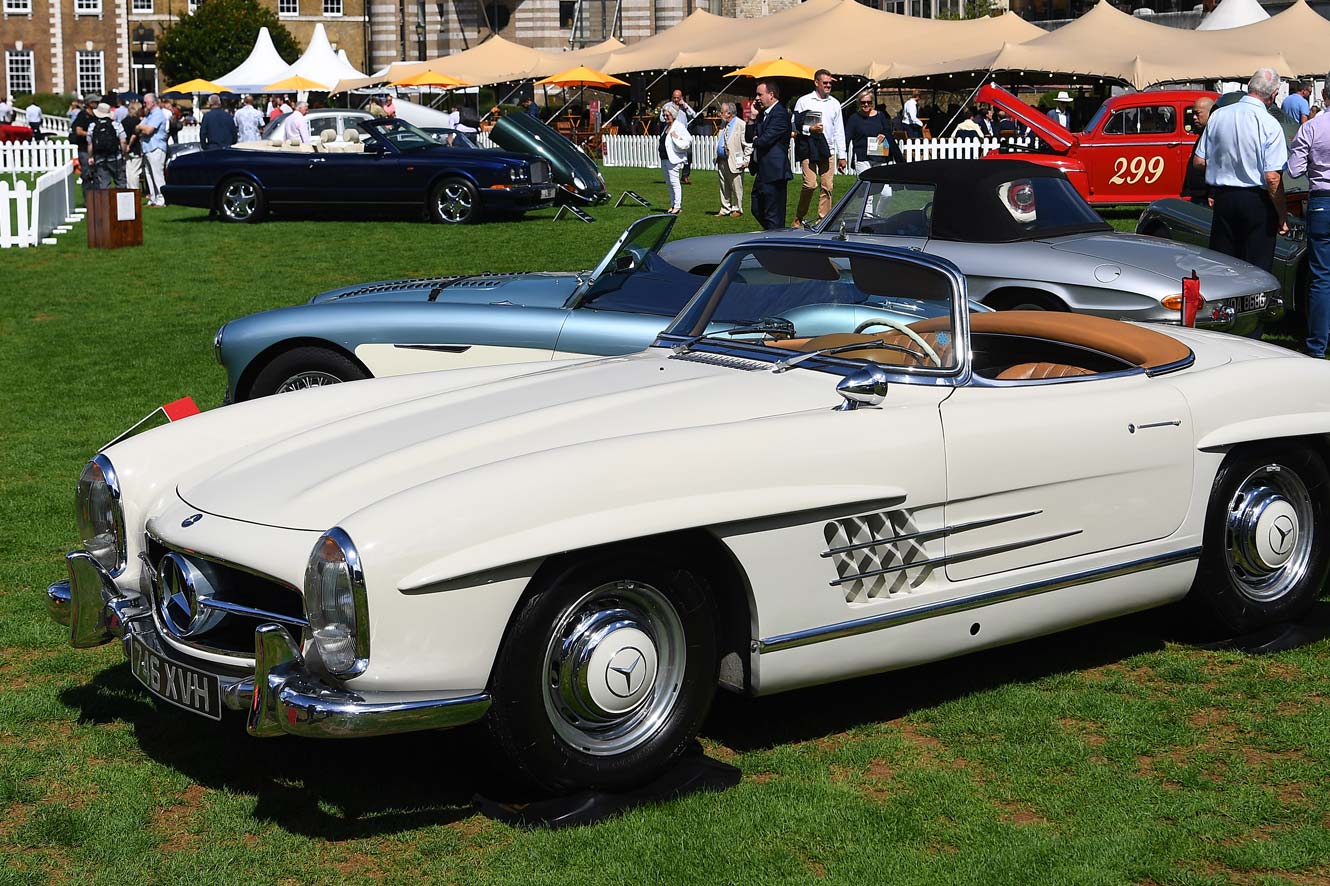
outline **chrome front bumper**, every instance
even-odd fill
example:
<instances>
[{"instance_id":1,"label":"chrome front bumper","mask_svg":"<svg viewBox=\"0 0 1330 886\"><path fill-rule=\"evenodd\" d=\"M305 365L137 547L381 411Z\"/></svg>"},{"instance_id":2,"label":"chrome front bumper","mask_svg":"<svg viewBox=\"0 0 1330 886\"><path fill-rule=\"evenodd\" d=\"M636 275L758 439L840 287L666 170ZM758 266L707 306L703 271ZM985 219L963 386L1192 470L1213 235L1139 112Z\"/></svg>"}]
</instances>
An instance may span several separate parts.
<instances>
[{"instance_id":1,"label":"chrome front bumper","mask_svg":"<svg viewBox=\"0 0 1330 886\"><path fill-rule=\"evenodd\" d=\"M1196 323L1197 328L1227 332L1239 335L1249 335L1260 329L1264 324L1278 322L1285 314L1285 307L1283 299L1279 294L1266 295L1266 303L1263 309L1239 313L1230 303L1241 302L1242 298L1221 300L1207 303L1197 312Z\"/></svg>"},{"instance_id":2,"label":"chrome front bumper","mask_svg":"<svg viewBox=\"0 0 1330 886\"><path fill-rule=\"evenodd\" d=\"M247 728L250 734L263 737L287 734L325 738L350 738L453 727L481 719L491 706L490 694L482 691L429 692L353 691L332 684L307 669L301 652L285 626L264 624L255 631L255 673L242 673L183 655L160 638L145 599L123 593L100 563L83 550L66 555L70 578L47 587L47 611L55 621L70 628L70 644L76 648L91 648L120 638L128 651L129 642L139 642L168 661L217 676L224 707L248 713Z\"/></svg>"}]
</instances>

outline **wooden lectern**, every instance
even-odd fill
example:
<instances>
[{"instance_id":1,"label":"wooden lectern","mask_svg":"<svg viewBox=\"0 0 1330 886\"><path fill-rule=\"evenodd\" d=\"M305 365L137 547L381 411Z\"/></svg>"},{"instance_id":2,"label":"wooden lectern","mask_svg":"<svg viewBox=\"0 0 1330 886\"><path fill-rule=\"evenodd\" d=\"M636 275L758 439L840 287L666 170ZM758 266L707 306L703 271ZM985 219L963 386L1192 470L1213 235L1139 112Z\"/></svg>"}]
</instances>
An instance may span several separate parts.
<instances>
[{"instance_id":1,"label":"wooden lectern","mask_svg":"<svg viewBox=\"0 0 1330 886\"><path fill-rule=\"evenodd\" d=\"M92 189L85 192L88 232L88 247L112 249L131 246L142 246L143 240L141 191L126 189Z\"/></svg>"}]
</instances>

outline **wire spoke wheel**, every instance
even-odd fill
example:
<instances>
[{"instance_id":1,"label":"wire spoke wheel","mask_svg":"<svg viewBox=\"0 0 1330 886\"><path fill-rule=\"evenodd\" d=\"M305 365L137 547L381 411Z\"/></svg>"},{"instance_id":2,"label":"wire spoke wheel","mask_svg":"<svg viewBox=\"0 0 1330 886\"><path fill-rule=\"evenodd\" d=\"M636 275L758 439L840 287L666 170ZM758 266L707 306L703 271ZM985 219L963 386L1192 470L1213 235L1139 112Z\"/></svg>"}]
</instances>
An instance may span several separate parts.
<instances>
[{"instance_id":1,"label":"wire spoke wheel","mask_svg":"<svg viewBox=\"0 0 1330 886\"><path fill-rule=\"evenodd\" d=\"M652 585L632 580L620 580L598 585L566 608L551 633L544 657L544 709L555 732L569 745L589 755L606 756L625 753L649 740L663 727L678 699L684 679L687 647L683 622L671 601Z\"/></svg>"},{"instance_id":2,"label":"wire spoke wheel","mask_svg":"<svg viewBox=\"0 0 1330 886\"><path fill-rule=\"evenodd\" d=\"M295 374L284 380L277 388L275 393L281 393L343 383L342 379L331 373L323 371L312 370Z\"/></svg>"},{"instance_id":3,"label":"wire spoke wheel","mask_svg":"<svg viewBox=\"0 0 1330 886\"><path fill-rule=\"evenodd\" d=\"M1307 574L1315 541L1313 505L1307 486L1298 473L1285 464L1266 464L1251 472L1238 486L1229 504L1225 527L1225 562L1235 589L1250 600L1263 603L1278 600L1296 587Z\"/></svg>"}]
</instances>

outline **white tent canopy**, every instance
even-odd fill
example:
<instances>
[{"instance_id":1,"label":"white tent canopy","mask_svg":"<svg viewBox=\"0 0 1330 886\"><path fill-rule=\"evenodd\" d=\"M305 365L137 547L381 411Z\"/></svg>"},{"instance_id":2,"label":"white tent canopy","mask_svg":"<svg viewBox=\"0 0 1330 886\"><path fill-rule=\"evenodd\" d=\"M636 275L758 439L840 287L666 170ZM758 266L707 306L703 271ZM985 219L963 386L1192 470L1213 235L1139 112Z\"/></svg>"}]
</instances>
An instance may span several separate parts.
<instances>
[{"instance_id":1,"label":"white tent canopy","mask_svg":"<svg viewBox=\"0 0 1330 886\"><path fill-rule=\"evenodd\" d=\"M262 27L259 31L255 44L249 55L243 63L223 76L214 78L213 82L226 87L233 92L252 92L285 77L290 67L276 52L270 33L266 27Z\"/></svg>"},{"instance_id":2,"label":"white tent canopy","mask_svg":"<svg viewBox=\"0 0 1330 886\"><path fill-rule=\"evenodd\" d=\"M289 76L299 76L329 87L343 79L365 77L363 73L353 68L346 60L333 50L326 34L323 23L316 25L305 52L283 75L267 82L271 83Z\"/></svg>"},{"instance_id":3,"label":"white tent canopy","mask_svg":"<svg viewBox=\"0 0 1330 886\"><path fill-rule=\"evenodd\" d=\"M1220 30L1244 26L1268 19L1269 15L1261 6L1257 0L1222 0L1216 8L1204 18L1196 30Z\"/></svg>"}]
</instances>

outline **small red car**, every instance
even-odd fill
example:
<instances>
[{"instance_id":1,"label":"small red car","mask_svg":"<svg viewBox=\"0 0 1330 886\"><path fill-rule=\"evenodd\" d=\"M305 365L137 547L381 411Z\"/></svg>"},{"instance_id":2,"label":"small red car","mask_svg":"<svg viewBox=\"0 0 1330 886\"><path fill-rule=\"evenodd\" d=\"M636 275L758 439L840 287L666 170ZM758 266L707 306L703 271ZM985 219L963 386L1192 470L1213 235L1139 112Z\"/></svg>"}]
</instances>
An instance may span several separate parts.
<instances>
[{"instance_id":1,"label":"small red car","mask_svg":"<svg viewBox=\"0 0 1330 886\"><path fill-rule=\"evenodd\" d=\"M1042 152L1022 153L1020 159L1061 169L1090 204L1146 203L1180 194L1187 163L1198 135L1194 125L1192 105L1200 97L1218 98L1217 93L1195 90L1144 91L1116 96L1105 101L1081 133L1073 133L1003 88L988 83L979 90L976 100L998 106L1030 128L1048 147ZM995 150L988 157L1011 156Z\"/></svg>"}]
</instances>

